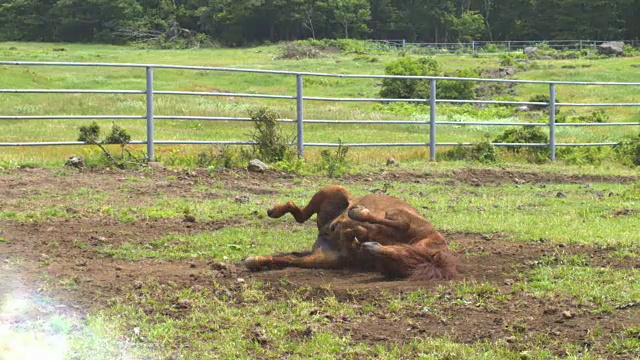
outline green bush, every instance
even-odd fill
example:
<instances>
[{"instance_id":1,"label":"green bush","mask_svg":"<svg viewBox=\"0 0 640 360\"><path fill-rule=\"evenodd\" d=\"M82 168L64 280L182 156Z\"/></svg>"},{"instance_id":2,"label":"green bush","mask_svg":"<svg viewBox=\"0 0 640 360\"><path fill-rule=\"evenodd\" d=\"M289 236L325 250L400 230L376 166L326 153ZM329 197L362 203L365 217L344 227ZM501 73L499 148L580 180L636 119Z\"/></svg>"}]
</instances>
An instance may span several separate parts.
<instances>
[{"instance_id":1,"label":"green bush","mask_svg":"<svg viewBox=\"0 0 640 360\"><path fill-rule=\"evenodd\" d=\"M439 76L441 72L440 64L434 59L430 57L422 57L418 58L404 57L386 65L385 70L385 75L418 76ZM386 98L398 98L402 99L419 98L429 98L429 80L402 79L383 79L380 96Z\"/></svg>"},{"instance_id":2,"label":"green bush","mask_svg":"<svg viewBox=\"0 0 640 360\"><path fill-rule=\"evenodd\" d=\"M640 166L640 133L638 136L632 139L618 143L614 148L614 151L620 161L627 165L631 165Z\"/></svg>"},{"instance_id":3,"label":"green bush","mask_svg":"<svg viewBox=\"0 0 640 360\"><path fill-rule=\"evenodd\" d=\"M511 67L515 65L515 58L512 54L506 53L505 54L501 54L499 57L499 62L500 66L505 67Z\"/></svg>"},{"instance_id":4,"label":"green bush","mask_svg":"<svg viewBox=\"0 0 640 360\"><path fill-rule=\"evenodd\" d=\"M384 79L380 93L381 97L388 98L411 99L409 98L425 99L430 97L430 80L404 79ZM390 75L413 76L444 76L440 65L435 59L428 57L415 58L409 57L405 57L390 63L385 68L385 74ZM450 80L437 81L437 97L444 99L471 99L475 98L474 86L476 86L475 82ZM476 71L469 69L464 69L454 73L445 75L454 77L468 77L472 78L480 76Z\"/></svg>"},{"instance_id":5,"label":"green bush","mask_svg":"<svg viewBox=\"0 0 640 360\"><path fill-rule=\"evenodd\" d=\"M446 99L466 100L475 98L475 93L474 89L476 86L476 82L471 81L453 80L447 80L445 81L438 81L436 90L437 98ZM449 76L455 77L468 78L476 78L480 75L476 71L469 69L462 69Z\"/></svg>"},{"instance_id":6,"label":"green bush","mask_svg":"<svg viewBox=\"0 0 640 360\"><path fill-rule=\"evenodd\" d=\"M599 109L594 111L589 115L583 115L578 117L578 121L582 122L597 123L601 123L606 122L609 118L609 116L604 109Z\"/></svg>"},{"instance_id":7,"label":"green bush","mask_svg":"<svg viewBox=\"0 0 640 360\"><path fill-rule=\"evenodd\" d=\"M495 162L497 159L497 155L496 148L488 141L483 141L469 147L463 146L457 146L443 153L442 158L446 160L463 160L483 163L483 164Z\"/></svg>"},{"instance_id":8,"label":"green bush","mask_svg":"<svg viewBox=\"0 0 640 360\"><path fill-rule=\"evenodd\" d=\"M525 126L518 128L506 129L502 134L498 135L493 141L495 143L520 143L524 144L529 143L548 143L549 139L547 135L541 131L538 127L530 126ZM505 147L507 151L529 157L529 160L537 163L540 162L545 161L549 154L549 149L545 146L508 146L510 147Z\"/></svg>"},{"instance_id":9,"label":"green bush","mask_svg":"<svg viewBox=\"0 0 640 360\"><path fill-rule=\"evenodd\" d=\"M608 157L611 153L611 149L600 147L563 147L558 149L557 156L568 164L577 165L600 165L604 159Z\"/></svg>"}]
</instances>

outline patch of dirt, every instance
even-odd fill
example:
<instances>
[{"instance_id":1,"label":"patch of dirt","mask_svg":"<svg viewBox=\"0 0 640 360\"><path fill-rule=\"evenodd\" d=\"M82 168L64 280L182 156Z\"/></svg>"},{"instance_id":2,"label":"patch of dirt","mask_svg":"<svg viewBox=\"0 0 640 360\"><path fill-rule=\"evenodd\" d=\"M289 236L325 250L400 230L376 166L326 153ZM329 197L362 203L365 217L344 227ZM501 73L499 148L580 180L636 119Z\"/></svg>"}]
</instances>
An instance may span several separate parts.
<instances>
[{"instance_id":1,"label":"patch of dirt","mask_svg":"<svg viewBox=\"0 0 640 360\"><path fill-rule=\"evenodd\" d=\"M359 303L387 301L389 294L403 296L417 290L440 293L450 282L388 280L378 274L338 270L317 270L289 269L256 273L248 271L238 264L224 264L203 259L126 261L115 259L100 252L105 245L117 245L127 242L144 243L172 234L189 234L212 231L240 224L241 220L202 223L173 219L150 220L139 222L120 222L105 216L79 214L77 218L26 222L0 220L0 298L12 292L25 292L35 284L42 284L43 274L50 279L41 290L56 297L71 308L83 312L107 306L112 298L120 297L143 283L153 281L178 287L201 287L216 289L222 284L232 288L249 281L262 281L269 296L279 297L285 289L306 288L308 297L319 298L330 295L351 303L357 308ZM563 343L585 344L601 353L603 344L590 344L589 332L596 328L610 334L637 323L640 313L638 305L608 314L594 314L588 309L564 299L540 299L526 293L517 293L513 286L522 270L530 269L538 259L564 254L583 254L591 266L638 268L638 259L611 259L611 250L582 246L561 246L544 243L521 243L506 241L498 234L488 237L475 234L447 233L448 241L455 243L464 277L456 282L486 282L505 293L514 294L509 301L496 306L455 301L452 292L444 292L438 301L440 310L435 311L416 304L398 313L377 310L369 313L358 307L358 318L332 317L328 320L335 331L365 343L404 342L420 337L447 335L460 341L470 343L485 339L504 342L517 350L521 339L532 339L541 335L550 337L550 348L564 349ZM278 194L272 185L293 186L293 176L272 172L261 174L224 170L211 174L204 171L184 171L124 172L117 170L71 170L65 175L55 175L51 169L24 169L0 175L0 209L20 206L21 199L28 196L42 196L44 202L75 193L80 188L104 191L118 199L132 203L155 199L159 193L204 198L258 194ZM509 183L556 183L623 182L638 181L637 177L592 176L549 174L504 170L465 169L452 171L449 179L455 183L494 185ZM404 172L385 172L362 177L352 176L339 181L365 183L375 180L402 182L428 182L445 176ZM211 190L205 193L193 192L195 187L209 186ZM628 216L628 209L620 209L611 216ZM291 336L309 336L314 329L307 329ZM222 182L225 194L214 191Z\"/></svg>"},{"instance_id":2,"label":"patch of dirt","mask_svg":"<svg viewBox=\"0 0 640 360\"><path fill-rule=\"evenodd\" d=\"M437 180L444 181L445 185L455 186L462 183L477 186L497 186L505 184L550 184L557 183L580 184L588 184L596 182L625 183L640 181L640 176L573 174L568 174L501 169L465 168L453 170L449 173L442 173L418 172L399 170L388 171L382 168L379 173L363 175L350 175L340 179L347 183L358 183L378 181L397 183L429 183Z\"/></svg>"}]
</instances>

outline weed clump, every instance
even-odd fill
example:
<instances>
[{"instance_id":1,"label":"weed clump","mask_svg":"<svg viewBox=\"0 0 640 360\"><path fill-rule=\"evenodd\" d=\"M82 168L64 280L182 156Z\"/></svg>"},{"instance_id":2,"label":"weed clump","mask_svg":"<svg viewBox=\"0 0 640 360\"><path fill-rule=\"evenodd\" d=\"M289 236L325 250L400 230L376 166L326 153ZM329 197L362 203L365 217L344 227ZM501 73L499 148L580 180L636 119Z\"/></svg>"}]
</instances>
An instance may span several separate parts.
<instances>
[{"instance_id":1,"label":"weed clump","mask_svg":"<svg viewBox=\"0 0 640 360\"><path fill-rule=\"evenodd\" d=\"M272 162L289 161L294 158L295 153L291 146L295 136L293 135L286 135L277 121L278 114L267 108L265 107L249 112L254 124L254 131L247 136L255 143L252 147L253 154L265 162Z\"/></svg>"},{"instance_id":2,"label":"weed clump","mask_svg":"<svg viewBox=\"0 0 640 360\"><path fill-rule=\"evenodd\" d=\"M111 132L102 140L100 140L100 134L101 130L99 125L95 122L87 126L81 126L79 129L79 135L78 140L99 147L108 163L122 169L129 167L132 165L137 166L144 165L144 158L139 158L129 151L129 145L131 137L126 130L115 124L112 124ZM120 146L120 154L113 154L103 145L115 144Z\"/></svg>"},{"instance_id":3,"label":"weed clump","mask_svg":"<svg viewBox=\"0 0 640 360\"><path fill-rule=\"evenodd\" d=\"M310 58L321 58L325 55L316 46L309 44L298 42L290 42L285 44L280 47L280 54L276 59L297 59L295 60Z\"/></svg>"},{"instance_id":4,"label":"weed clump","mask_svg":"<svg viewBox=\"0 0 640 360\"><path fill-rule=\"evenodd\" d=\"M319 170L325 171L329 177L342 175L349 170L349 164L347 156L349 149L349 147L342 145L342 141L338 140L339 144L334 153L327 149L321 151L321 157L319 166Z\"/></svg>"}]
</instances>

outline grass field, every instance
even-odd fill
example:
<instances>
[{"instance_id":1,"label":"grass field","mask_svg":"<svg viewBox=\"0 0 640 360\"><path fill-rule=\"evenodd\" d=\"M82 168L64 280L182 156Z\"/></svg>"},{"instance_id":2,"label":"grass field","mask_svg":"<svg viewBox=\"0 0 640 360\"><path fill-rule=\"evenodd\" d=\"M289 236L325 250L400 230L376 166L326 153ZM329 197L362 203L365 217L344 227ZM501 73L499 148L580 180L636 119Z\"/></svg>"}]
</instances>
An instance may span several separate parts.
<instances>
[{"instance_id":1,"label":"grass field","mask_svg":"<svg viewBox=\"0 0 640 360\"><path fill-rule=\"evenodd\" d=\"M396 54L375 54L365 60L353 53L332 52L322 59L276 60L280 49L274 45L243 49L154 50L102 45L4 43L0 46L0 60L102 62L176 64L317 72L341 74L383 74L385 64L398 58ZM144 69L41 67L2 66L0 72L4 88L122 89L129 90L145 90ZM0 115L145 115L144 95L30 94L1 94L0 99ZM174 70L155 70L155 90L213 91L291 95L295 94L295 78L291 76ZM541 60L530 70L517 73L513 78L524 79L594 81L640 81L640 73L634 69L639 57L591 60ZM295 118L295 101L264 100L227 97L213 98L157 95L155 101L156 115L233 116L247 117L248 111L258 106L270 106L286 118ZM306 124L304 141L311 142L415 142L428 142L428 127L417 125L321 125ZM428 118L428 108L394 106L388 107L371 103L333 103L306 101L305 106L305 119L400 119L423 120ZM156 127L156 140L246 140L251 125L247 123L159 120ZM1 120L2 142L53 141L72 141L77 139L77 128L92 121L48 120ZM376 79L319 78L305 78L305 96L377 97L380 87ZM565 85L557 88L558 99L563 102L635 102L639 101L637 87L602 87ZM557 142L586 142L619 141L632 136L638 131L633 127L562 127L557 130ZM16 163L41 162L60 164L72 153L89 154L86 149L62 147L58 148L4 148L0 160ZM500 108L476 109L472 107L456 107L443 104L437 108L441 120L532 121ZM438 142L472 142L495 137L504 127L459 126L440 126L437 135ZM469 68L496 68L500 66L497 56L479 57L442 55L435 57L447 71ZM412 159L424 158L425 149L384 149L354 150L357 158L368 161L390 155ZM636 122L640 119L640 108L606 108L609 122L627 121ZM514 99L527 100L534 94L548 94L548 87L541 85L518 85ZM144 120L126 120L115 122L126 128L136 140L145 140ZM163 152L179 151L188 154L201 149L183 146L177 148L159 147L158 155L162 162ZM563 109L563 114L588 115L596 109L582 108ZM98 121L107 128L111 120ZM308 149L311 159L318 149ZM291 126L288 131L296 133Z\"/></svg>"}]
</instances>

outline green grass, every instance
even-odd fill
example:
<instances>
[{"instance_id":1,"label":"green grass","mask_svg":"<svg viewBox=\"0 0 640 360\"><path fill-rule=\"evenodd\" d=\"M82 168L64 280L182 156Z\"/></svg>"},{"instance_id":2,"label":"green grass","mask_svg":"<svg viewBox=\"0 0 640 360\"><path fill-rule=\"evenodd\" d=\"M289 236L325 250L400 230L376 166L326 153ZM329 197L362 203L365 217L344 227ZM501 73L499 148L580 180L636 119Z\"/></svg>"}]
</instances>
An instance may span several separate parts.
<instances>
[{"instance_id":1,"label":"green grass","mask_svg":"<svg viewBox=\"0 0 640 360\"><path fill-rule=\"evenodd\" d=\"M525 290L539 296L547 297L554 296L560 296L572 299L582 306L593 307L595 312L610 312L617 308L637 305L640 300L640 272L632 269L625 269L619 270L608 268L596 268L578 264L565 264L556 266L542 266L531 271L526 282L523 286Z\"/></svg>"},{"instance_id":2,"label":"green grass","mask_svg":"<svg viewBox=\"0 0 640 360\"><path fill-rule=\"evenodd\" d=\"M394 54L378 54L379 61L374 63L355 61L353 54L339 53L327 58L296 60L273 60L278 53L277 45L242 49L153 50L114 46L64 44L0 43L0 60L109 62L176 64L319 72L342 74L383 74L385 64L397 58ZM145 90L144 69L65 67L26 67L4 66L0 68L5 88L127 89ZM1 94L0 99L0 115L82 115L105 114L141 116L145 114L145 95L25 94ZM154 74L155 90L218 91L293 95L296 90L294 76L158 69ZM157 95L155 101L156 115L238 116L245 117L250 109L263 105L271 106L285 118L294 118L296 111L294 101L248 99L227 97L194 97ZM540 61L538 68L516 74L516 78L546 80L608 81L640 81L640 75L630 67L638 60L633 58ZM428 142L428 127L416 125L385 126L381 125L323 125L306 124L305 142L336 142L339 138L344 142ZM250 125L246 123L194 121L158 120L155 127L157 140L246 140ZM373 103L343 103L307 101L305 105L305 119L402 119L423 120L428 118L428 107L411 108L407 111L381 111L385 108ZM4 142L51 141L76 141L78 127L91 121L2 120L0 124ZM347 79L306 77L305 82L305 96L378 97L377 79ZM633 102L637 87L594 87L558 85L558 98L564 102ZM0 155L0 161L21 163L35 161L58 164L73 153L90 155L90 149L75 147L53 148L9 148ZM619 141L635 132L629 127L606 127L586 128L558 127L557 140L563 142ZM472 142L495 137L504 127L473 127L439 126L438 142ZM516 118L502 116L493 108L479 111L453 110L443 104L437 110L443 120L469 120L520 121ZM469 67L492 68L499 66L496 57L438 56L446 71ZM639 121L640 108L606 108L611 121ZM144 120L115 121L126 129L139 141L145 138ZM548 87L540 85L519 85L517 99L526 100L533 94L548 94ZM394 149L394 153L415 157L420 155L413 150ZM158 146L158 158L162 160L173 148ZM587 115L595 109L575 108L565 110ZM379 150L362 150L367 158L376 158ZM567 69L561 67L568 64L591 65L587 68ZM62 45L68 51L52 51ZM111 121L98 121L106 128ZM312 157L316 149L308 149Z\"/></svg>"},{"instance_id":3,"label":"green grass","mask_svg":"<svg viewBox=\"0 0 640 360\"><path fill-rule=\"evenodd\" d=\"M287 252L298 251L309 244L310 240L315 236L315 228L308 226L293 229L289 228L266 226L254 222L235 227L227 227L217 231L200 233L193 235L177 235L173 234L143 244L127 242L115 248L110 246L104 248L102 252L120 259L135 260L146 258L164 259L211 258L223 261L238 261L253 254L272 252L276 246L278 251ZM271 239L265 243L264 239Z\"/></svg>"}]
</instances>

